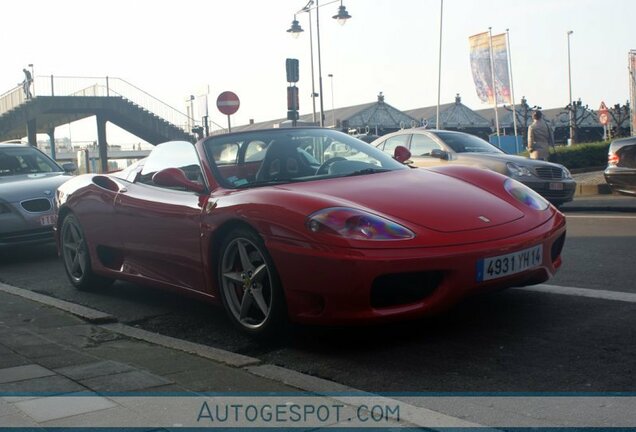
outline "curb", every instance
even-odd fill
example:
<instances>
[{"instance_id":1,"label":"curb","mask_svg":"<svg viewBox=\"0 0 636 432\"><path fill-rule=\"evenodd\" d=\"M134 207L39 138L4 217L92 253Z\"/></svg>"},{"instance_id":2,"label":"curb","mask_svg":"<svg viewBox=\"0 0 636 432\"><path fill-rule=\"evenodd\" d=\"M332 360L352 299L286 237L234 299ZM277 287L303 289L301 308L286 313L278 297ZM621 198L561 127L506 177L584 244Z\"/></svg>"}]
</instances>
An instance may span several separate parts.
<instances>
[{"instance_id":1,"label":"curb","mask_svg":"<svg viewBox=\"0 0 636 432\"><path fill-rule=\"evenodd\" d=\"M11 286L0 282L0 291L28 299L52 307L62 310L80 318L92 324L99 324L114 323L119 320L112 315L93 309L80 305L72 303L28 290Z\"/></svg>"},{"instance_id":2,"label":"curb","mask_svg":"<svg viewBox=\"0 0 636 432\"><path fill-rule=\"evenodd\" d=\"M577 184L574 196L582 196L599 195L603 195L612 194L612 190L610 189L609 185L605 184Z\"/></svg>"}]
</instances>

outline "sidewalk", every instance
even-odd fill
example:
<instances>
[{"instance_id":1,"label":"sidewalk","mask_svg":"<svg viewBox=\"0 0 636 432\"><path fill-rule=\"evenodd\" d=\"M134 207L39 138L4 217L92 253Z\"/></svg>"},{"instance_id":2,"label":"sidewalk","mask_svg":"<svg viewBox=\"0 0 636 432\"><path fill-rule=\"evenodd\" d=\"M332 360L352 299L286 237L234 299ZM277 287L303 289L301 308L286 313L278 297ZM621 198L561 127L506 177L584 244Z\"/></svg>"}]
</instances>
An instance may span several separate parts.
<instances>
[{"instance_id":1,"label":"sidewalk","mask_svg":"<svg viewBox=\"0 0 636 432\"><path fill-rule=\"evenodd\" d=\"M114 322L115 318L104 313L12 286L0 283L0 431L4 428L138 428L163 431L178 427L241 427L253 428L277 426L281 429L303 426L309 431L321 427L364 426L370 414L359 409L375 403L399 407L397 418L391 416L381 419L383 427L407 426L476 427L480 425L433 410L357 390L337 383L261 362L254 358L157 334ZM222 425L218 420L219 407L242 407L241 418ZM296 412L290 406L296 407L305 416L298 422L287 420L270 422L272 413L295 417ZM322 419L316 408L326 408L340 415ZM256 422L249 417L259 408ZM202 401L212 408L203 410ZM361 422L360 412L366 416Z\"/></svg>"}]
</instances>

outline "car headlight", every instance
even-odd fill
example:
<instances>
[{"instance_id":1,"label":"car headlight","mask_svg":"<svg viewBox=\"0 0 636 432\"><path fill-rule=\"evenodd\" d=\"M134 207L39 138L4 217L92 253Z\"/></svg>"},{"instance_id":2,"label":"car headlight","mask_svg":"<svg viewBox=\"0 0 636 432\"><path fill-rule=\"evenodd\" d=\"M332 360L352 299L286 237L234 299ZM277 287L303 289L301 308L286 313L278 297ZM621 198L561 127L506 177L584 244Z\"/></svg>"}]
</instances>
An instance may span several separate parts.
<instances>
[{"instance_id":1,"label":"car headlight","mask_svg":"<svg viewBox=\"0 0 636 432\"><path fill-rule=\"evenodd\" d=\"M563 178L566 179L572 179L572 176L570 172L566 167L562 167L563 174Z\"/></svg>"},{"instance_id":2,"label":"car headlight","mask_svg":"<svg viewBox=\"0 0 636 432\"><path fill-rule=\"evenodd\" d=\"M529 207L538 210L546 210L549 206L549 202L533 190L518 181L509 178L504 183L504 189L512 196Z\"/></svg>"},{"instance_id":3,"label":"car headlight","mask_svg":"<svg viewBox=\"0 0 636 432\"><path fill-rule=\"evenodd\" d=\"M531 171L527 168L525 167L512 162L509 162L506 164L510 175L520 177L528 176L532 176L532 175Z\"/></svg>"},{"instance_id":4,"label":"car headlight","mask_svg":"<svg viewBox=\"0 0 636 432\"><path fill-rule=\"evenodd\" d=\"M306 225L309 230L315 233L324 233L355 240L386 241L411 239L415 237L414 233L408 229L394 222L382 217L357 209L342 207L334 207L320 210L313 213L307 219Z\"/></svg>"}]
</instances>

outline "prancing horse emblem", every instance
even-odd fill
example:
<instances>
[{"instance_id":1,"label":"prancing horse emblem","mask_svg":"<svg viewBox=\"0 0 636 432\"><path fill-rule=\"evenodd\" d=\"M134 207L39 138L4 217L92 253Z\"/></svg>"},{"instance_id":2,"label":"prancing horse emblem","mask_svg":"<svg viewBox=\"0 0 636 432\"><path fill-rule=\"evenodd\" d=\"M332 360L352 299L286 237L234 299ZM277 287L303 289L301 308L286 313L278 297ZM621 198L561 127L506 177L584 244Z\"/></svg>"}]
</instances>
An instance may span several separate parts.
<instances>
[{"instance_id":1,"label":"prancing horse emblem","mask_svg":"<svg viewBox=\"0 0 636 432\"><path fill-rule=\"evenodd\" d=\"M477 217L481 220L486 223L490 223L491 221L490 219L482 215L481 216Z\"/></svg>"}]
</instances>

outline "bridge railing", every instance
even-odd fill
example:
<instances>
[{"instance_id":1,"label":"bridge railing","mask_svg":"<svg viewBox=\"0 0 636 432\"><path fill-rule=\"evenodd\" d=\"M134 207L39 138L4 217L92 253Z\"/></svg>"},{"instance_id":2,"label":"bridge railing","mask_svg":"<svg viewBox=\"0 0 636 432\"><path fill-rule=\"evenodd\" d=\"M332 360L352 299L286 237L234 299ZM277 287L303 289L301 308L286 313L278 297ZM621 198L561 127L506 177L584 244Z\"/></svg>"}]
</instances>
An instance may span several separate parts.
<instances>
[{"instance_id":1,"label":"bridge railing","mask_svg":"<svg viewBox=\"0 0 636 432\"><path fill-rule=\"evenodd\" d=\"M0 95L0 115L23 103L25 100L24 93L21 85L14 88Z\"/></svg>"},{"instance_id":2,"label":"bridge railing","mask_svg":"<svg viewBox=\"0 0 636 432\"><path fill-rule=\"evenodd\" d=\"M41 96L72 96L83 97L87 96L100 97L121 97L158 116L188 133L192 133L192 128L201 124L193 118L191 113L186 114L153 96L147 92L121 78L115 77L89 77L42 75L37 75L33 83L33 91L34 97ZM21 85L0 96L0 115L25 102L24 94Z\"/></svg>"}]
</instances>

